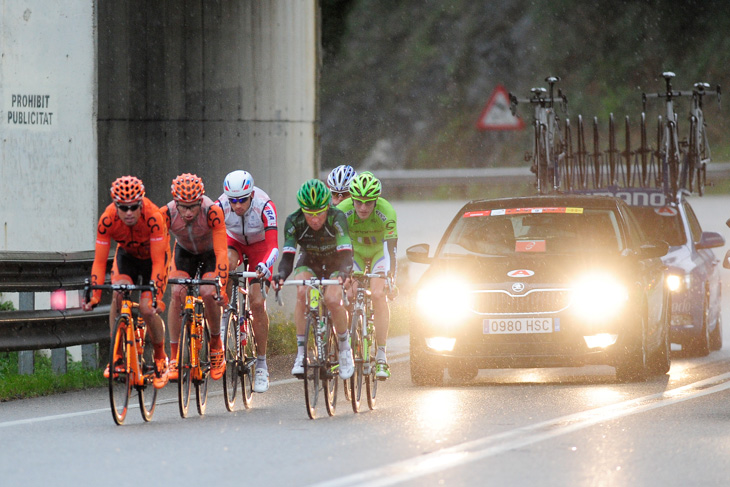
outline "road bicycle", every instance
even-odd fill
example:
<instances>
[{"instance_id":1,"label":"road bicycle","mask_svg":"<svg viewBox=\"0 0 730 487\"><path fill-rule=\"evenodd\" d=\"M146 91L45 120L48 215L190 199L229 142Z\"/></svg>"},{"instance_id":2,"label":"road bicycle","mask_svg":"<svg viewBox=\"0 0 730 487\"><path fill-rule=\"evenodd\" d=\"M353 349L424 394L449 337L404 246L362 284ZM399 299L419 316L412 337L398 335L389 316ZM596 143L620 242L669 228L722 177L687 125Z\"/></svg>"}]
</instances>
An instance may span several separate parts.
<instances>
[{"instance_id":1,"label":"road bicycle","mask_svg":"<svg viewBox=\"0 0 730 487\"><path fill-rule=\"evenodd\" d=\"M560 186L560 164L565 162L565 142L561 131L560 120L555 110L556 104L562 105L563 110L567 112L567 98L559 89L557 97L554 96L554 88L560 77L549 76L544 79L549 85L549 91L541 87L531 88L531 98L517 98L514 94L509 94L511 113L516 116L516 108L519 103L529 103L534 106L533 129L533 149L532 154L526 154L525 159L532 162L531 171L537 175L537 194L546 194L556 191Z\"/></svg>"},{"instance_id":2,"label":"road bicycle","mask_svg":"<svg viewBox=\"0 0 730 487\"><path fill-rule=\"evenodd\" d=\"M256 341L252 323L252 314L250 309L248 292L249 288L248 280L257 277L257 272L229 272L229 277L233 283L229 305L224 314L226 366L223 383L225 404L228 411L233 411L235 403L239 379L241 385L243 405L247 409L251 408L252 402L256 355ZM261 280L262 292L264 292L264 284Z\"/></svg>"},{"instance_id":3,"label":"road bicycle","mask_svg":"<svg viewBox=\"0 0 730 487\"><path fill-rule=\"evenodd\" d=\"M339 364L338 349L338 341L332 318L325 305L321 291L322 287L330 285L343 286L338 279L318 279L313 277L309 279L286 280L282 285L287 286L304 286L308 287L307 298L306 327L305 331L306 341L303 364L304 372L301 377L304 382L305 402L308 416L312 419L316 419L316 408L320 393L324 396L326 409L329 416L334 416L336 409ZM277 301L281 302L277 291ZM347 300L344 292L343 299Z\"/></svg>"},{"instance_id":4,"label":"road bicycle","mask_svg":"<svg viewBox=\"0 0 730 487\"><path fill-rule=\"evenodd\" d=\"M646 103L648 98L663 98L665 102L665 117L658 116L657 131L657 141L656 156L661 165L660 178L664 191L676 195L680 185L679 176L681 155L678 134L677 115L674 109L674 98L682 95L681 91L672 91L672 79L676 76L674 72L667 71L662 73L666 84L666 91L657 93L642 93L642 100L643 112L646 113Z\"/></svg>"},{"instance_id":5,"label":"road bicycle","mask_svg":"<svg viewBox=\"0 0 730 487\"><path fill-rule=\"evenodd\" d=\"M181 285L186 288L185 303L181 313L182 317L178 356L178 395L179 411L182 418L186 418L188 413L191 390L193 385L196 393L196 404L199 415L204 415L207 403L208 387L210 371L210 332L209 325L205 316L205 306L199 291L200 286L206 285L215 286L216 290L216 297L220 296L221 289L219 277L212 280L199 278L202 270L198 268L195 278L170 278L168 283Z\"/></svg>"},{"instance_id":6,"label":"road bicycle","mask_svg":"<svg viewBox=\"0 0 730 487\"><path fill-rule=\"evenodd\" d=\"M711 158L711 152L706 130L706 124L702 108L703 99L704 95L716 95L719 106L721 95L721 89L718 84L715 90L709 90L710 84L703 82L698 82L693 84L693 90L681 93L692 97L690 112L690 126L687 159L687 164L684 169L683 178L687 180L689 192L693 191L695 184L699 195L703 196L706 183L706 167Z\"/></svg>"},{"instance_id":7,"label":"road bicycle","mask_svg":"<svg viewBox=\"0 0 730 487\"><path fill-rule=\"evenodd\" d=\"M353 376L345 382L349 389L349 395L354 413L359 412L362 394L363 382L365 383L366 396L369 409L375 409L377 392L376 367L376 346L374 332L374 313L371 299L370 284L370 278L382 278L383 275L359 272L353 272L352 279L358 284L355 296L350 328L350 336L355 368Z\"/></svg>"},{"instance_id":8,"label":"road bicycle","mask_svg":"<svg viewBox=\"0 0 730 487\"><path fill-rule=\"evenodd\" d=\"M126 418L132 387L136 388L142 417L146 423L151 420L156 406L157 390L152 384L155 374L154 360L150 366L146 364L144 356L146 325L138 311L138 304L132 300L132 293L148 291L152 293L152 306L156 307L157 303L156 299L157 289L153 281L148 285L114 284L92 285L87 278L85 283L84 292L86 302L90 301L92 290L110 290L121 294L120 311L116 318L111 338L109 357L109 394L112 416L116 425L122 425ZM146 392L147 386L151 386L151 392Z\"/></svg>"}]
</instances>

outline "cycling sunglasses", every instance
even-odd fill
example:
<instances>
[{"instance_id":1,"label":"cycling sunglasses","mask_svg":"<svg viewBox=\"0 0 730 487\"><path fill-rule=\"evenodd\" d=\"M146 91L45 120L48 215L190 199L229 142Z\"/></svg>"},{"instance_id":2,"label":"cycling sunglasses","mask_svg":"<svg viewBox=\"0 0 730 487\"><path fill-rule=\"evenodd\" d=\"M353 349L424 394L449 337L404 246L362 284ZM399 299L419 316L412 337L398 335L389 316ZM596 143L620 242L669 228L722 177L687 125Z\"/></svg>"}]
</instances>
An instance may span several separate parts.
<instances>
[{"instance_id":1,"label":"cycling sunglasses","mask_svg":"<svg viewBox=\"0 0 730 487\"><path fill-rule=\"evenodd\" d=\"M116 207L123 212L134 211L138 210L140 208L141 204L142 203L137 203L130 205L126 205L118 204L117 202Z\"/></svg>"},{"instance_id":2,"label":"cycling sunglasses","mask_svg":"<svg viewBox=\"0 0 730 487\"><path fill-rule=\"evenodd\" d=\"M236 198L230 197L228 198L231 204L245 203L248 202L250 200L250 196L245 196L247 197Z\"/></svg>"},{"instance_id":3,"label":"cycling sunglasses","mask_svg":"<svg viewBox=\"0 0 730 487\"><path fill-rule=\"evenodd\" d=\"M348 191L338 192L332 191L332 195L334 196L341 197L346 197L350 196L350 192Z\"/></svg>"},{"instance_id":4,"label":"cycling sunglasses","mask_svg":"<svg viewBox=\"0 0 730 487\"><path fill-rule=\"evenodd\" d=\"M325 208L317 210L310 210L302 208L302 211L307 214L313 216L318 216L327 211L328 209L326 206Z\"/></svg>"},{"instance_id":5,"label":"cycling sunglasses","mask_svg":"<svg viewBox=\"0 0 730 487\"><path fill-rule=\"evenodd\" d=\"M185 205L180 203L176 201L176 206L178 210L182 210L193 211L196 207L200 207L202 203L197 203L189 205Z\"/></svg>"}]
</instances>

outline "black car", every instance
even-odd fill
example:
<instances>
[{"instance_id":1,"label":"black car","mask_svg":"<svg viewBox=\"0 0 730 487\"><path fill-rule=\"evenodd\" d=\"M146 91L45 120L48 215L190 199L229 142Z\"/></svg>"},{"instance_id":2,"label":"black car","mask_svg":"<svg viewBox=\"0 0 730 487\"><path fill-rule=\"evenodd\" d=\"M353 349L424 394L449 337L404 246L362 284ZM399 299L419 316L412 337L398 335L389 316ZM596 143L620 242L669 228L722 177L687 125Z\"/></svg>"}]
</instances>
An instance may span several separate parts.
<instances>
[{"instance_id":1,"label":"black car","mask_svg":"<svg viewBox=\"0 0 730 487\"><path fill-rule=\"evenodd\" d=\"M410 261L431 264L417 284L417 295L411 315L410 344L411 377L415 384L441 384L447 367L452 378L465 381L474 378L480 368L558 367L603 364L615 366L618 380L640 380L650 372L664 374L670 368L670 292L665 282L667 270L661 258L668 252L667 242L648 240L627 205L618 198L580 195L552 195L473 201L465 205L452 220L432 257L426 244L413 245L406 251Z\"/></svg>"}]
</instances>

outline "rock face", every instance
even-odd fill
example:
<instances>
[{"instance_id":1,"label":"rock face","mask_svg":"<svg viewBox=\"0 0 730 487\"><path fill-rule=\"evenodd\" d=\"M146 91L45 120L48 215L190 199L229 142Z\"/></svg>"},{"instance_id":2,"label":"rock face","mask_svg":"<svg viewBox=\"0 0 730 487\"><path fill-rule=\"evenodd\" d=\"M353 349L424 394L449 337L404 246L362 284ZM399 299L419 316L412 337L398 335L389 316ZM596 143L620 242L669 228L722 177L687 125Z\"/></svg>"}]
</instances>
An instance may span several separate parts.
<instances>
[{"instance_id":1,"label":"rock face","mask_svg":"<svg viewBox=\"0 0 730 487\"><path fill-rule=\"evenodd\" d=\"M661 72L670 68L677 73L677 89L689 89L696 80L730 85L726 67L730 62L730 51L725 33L730 29L730 8L720 0L682 2L681 9L671 0L651 2L622 2L619 9L614 0L488 0L400 0L396 2L375 2L367 0L321 0L323 6L347 4L338 22L337 48L325 50L321 81L321 149L323 170L346 162L358 168L477 167L525 165L523 154L531 151L531 131L481 132L474 126L492 91L499 83L519 96L528 96L531 87L546 86L545 76L561 76L560 86L570 99L568 117L590 119L596 116L605 124L609 113L638 120L641 110L641 92L662 90ZM724 119L715 107L707 106L705 112L712 118L711 138L723 140ZM532 114L528 107L520 106L517 113L530 125ZM659 113L658 105L646 113L653 118ZM327 24L329 11L323 7L323 24ZM688 107L681 105L678 111L683 118ZM721 149L713 145L713 155Z\"/></svg>"},{"instance_id":2,"label":"rock face","mask_svg":"<svg viewBox=\"0 0 730 487\"><path fill-rule=\"evenodd\" d=\"M327 169L346 162L360 168L446 167L483 166L502 152L496 145L504 134L484 134L475 130L475 122L496 84L509 85L512 79L535 77L529 71L535 46L523 41L531 38L532 20L525 14L529 1L507 0L485 2L408 0L399 2L354 2L347 18L345 32L337 53L326 55L323 63L321 108L322 166Z\"/></svg>"}]
</instances>

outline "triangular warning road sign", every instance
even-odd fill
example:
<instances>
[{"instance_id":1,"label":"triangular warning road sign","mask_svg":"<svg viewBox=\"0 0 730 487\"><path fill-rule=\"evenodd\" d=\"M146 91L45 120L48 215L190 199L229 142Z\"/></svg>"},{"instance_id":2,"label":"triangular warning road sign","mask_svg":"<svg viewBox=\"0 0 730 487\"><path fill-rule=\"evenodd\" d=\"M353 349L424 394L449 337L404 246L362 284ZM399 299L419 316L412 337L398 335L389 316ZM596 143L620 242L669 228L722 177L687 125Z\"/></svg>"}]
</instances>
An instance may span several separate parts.
<instances>
[{"instance_id":1,"label":"triangular warning road sign","mask_svg":"<svg viewBox=\"0 0 730 487\"><path fill-rule=\"evenodd\" d=\"M490 97L476 124L478 130L522 130L525 126L524 121L511 113L510 108L508 91L501 85L497 85Z\"/></svg>"}]
</instances>

